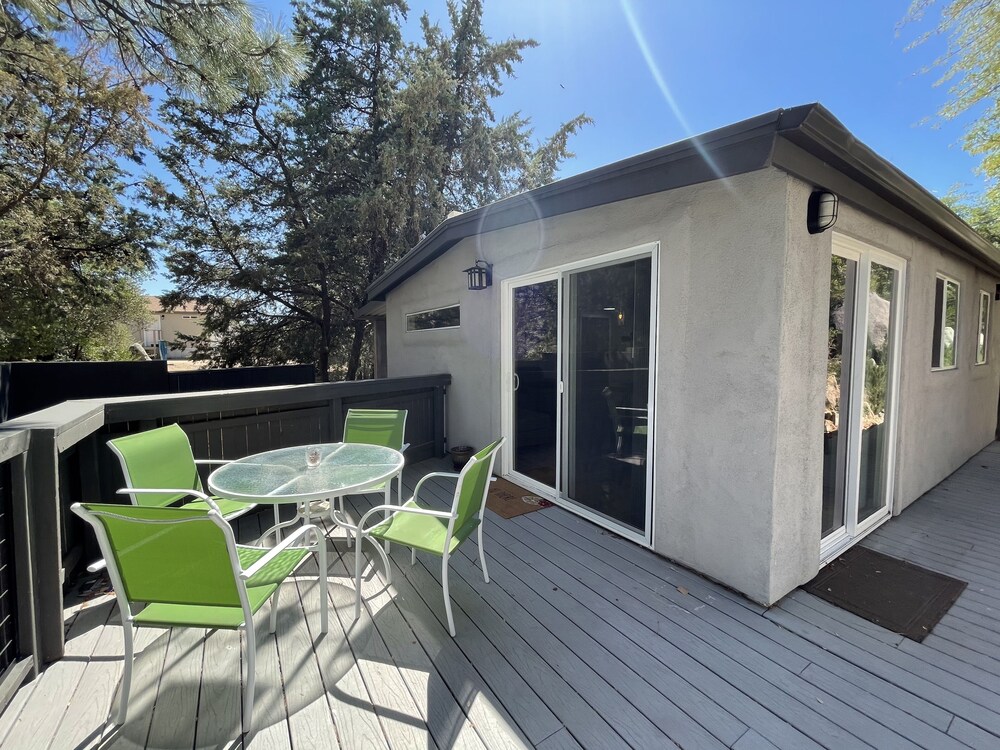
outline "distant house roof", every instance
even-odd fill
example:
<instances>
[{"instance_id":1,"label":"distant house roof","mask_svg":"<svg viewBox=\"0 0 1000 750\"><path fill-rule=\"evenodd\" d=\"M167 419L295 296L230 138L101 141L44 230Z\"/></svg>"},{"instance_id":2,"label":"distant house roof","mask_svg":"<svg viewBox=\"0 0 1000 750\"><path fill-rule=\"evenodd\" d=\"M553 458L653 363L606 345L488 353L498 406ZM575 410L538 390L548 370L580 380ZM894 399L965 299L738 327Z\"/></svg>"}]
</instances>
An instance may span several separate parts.
<instances>
[{"instance_id":1,"label":"distant house roof","mask_svg":"<svg viewBox=\"0 0 1000 750\"><path fill-rule=\"evenodd\" d=\"M151 313L175 313L202 314L205 312L195 304L192 300L168 309L164 308L158 296L146 296L147 309Z\"/></svg>"},{"instance_id":2,"label":"distant house roof","mask_svg":"<svg viewBox=\"0 0 1000 750\"><path fill-rule=\"evenodd\" d=\"M446 219L367 288L368 307L385 300L387 293L466 237L578 210L753 171L773 166L838 194L844 200L928 240L991 272L1000 273L1000 252L932 194L858 140L822 105L815 103L787 109L780 109L625 159Z\"/></svg>"}]
</instances>

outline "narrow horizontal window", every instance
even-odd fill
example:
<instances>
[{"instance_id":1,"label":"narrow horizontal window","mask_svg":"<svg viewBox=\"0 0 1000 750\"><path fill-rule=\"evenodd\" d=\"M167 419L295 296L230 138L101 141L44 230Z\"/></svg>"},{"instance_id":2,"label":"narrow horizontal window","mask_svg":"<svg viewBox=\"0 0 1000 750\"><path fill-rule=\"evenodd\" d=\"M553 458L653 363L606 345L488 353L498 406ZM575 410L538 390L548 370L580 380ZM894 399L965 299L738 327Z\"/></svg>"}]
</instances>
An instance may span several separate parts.
<instances>
[{"instance_id":1,"label":"narrow horizontal window","mask_svg":"<svg viewBox=\"0 0 1000 750\"><path fill-rule=\"evenodd\" d=\"M460 305L455 305L406 314L406 331L410 332L417 331L450 328L456 328L460 326Z\"/></svg>"},{"instance_id":2,"label":"narrow horizontal window","mask_svg":"<svg viewBox=\"0 0 1000 750\"><path fill-rule=\"evenodd\" d=\"M978 322L977 341L976 364L985 364L987 360L989 329L990 307L990 296L988 292L981 291Z\"/></svg>"},{"instance_id":3,"label":"narrow horizontal window","mask_svg":"<svg viewBox=\"0 0 1000 750\"><path fill-rule=\"evenodd\" d=\"M957 281L939 275L936 279L935 293L934 326L932 344L932 369L949 369L957 367L957 334L960 287Z\"/></svg>"}]
</instances>

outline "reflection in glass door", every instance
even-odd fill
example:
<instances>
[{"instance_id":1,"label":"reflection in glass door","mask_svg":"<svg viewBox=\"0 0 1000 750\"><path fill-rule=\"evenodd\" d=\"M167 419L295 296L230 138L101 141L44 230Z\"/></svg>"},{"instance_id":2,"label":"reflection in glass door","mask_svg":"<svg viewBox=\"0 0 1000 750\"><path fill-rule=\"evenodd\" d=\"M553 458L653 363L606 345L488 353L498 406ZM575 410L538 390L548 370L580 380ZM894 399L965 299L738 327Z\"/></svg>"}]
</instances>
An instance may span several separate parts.
<instances>
[{"instance_id":1,"label":"reflection in glass door","mask_svg":"<svg viewBox=\"0 0 1000 750\"><path fill-rule=\"evenodd\" d=\"M558 323L559 283L557 278L513 288L513 367L514 381L512 441L514 471L552 488L556 488L557 466L558 379Z\"/></svg>"},{"instance_id":2,"label":"reflection in glass door","mask_svg":"<svg viewBox=\"0 0 1000 750\"><path fill-rule=\"evenodd\" d=\"M889 514L892 486L896 367L898 356L903 260L838 236L831 262L831 277L828 336L828 361L826 389L821 556L827 560Z\"/></svg>"},{"instance_id":3,"label":"reflection in glass door","mask_svg":"<svg viewBox=\"0 0 1000 750\"><path fill-rule=\"evenodd\" d=\"M567 498L643 534L646 521L646 478L648 423L651 257L633 260L567 274L566 425L564 475Z\"/></svg>"}]
</instances>

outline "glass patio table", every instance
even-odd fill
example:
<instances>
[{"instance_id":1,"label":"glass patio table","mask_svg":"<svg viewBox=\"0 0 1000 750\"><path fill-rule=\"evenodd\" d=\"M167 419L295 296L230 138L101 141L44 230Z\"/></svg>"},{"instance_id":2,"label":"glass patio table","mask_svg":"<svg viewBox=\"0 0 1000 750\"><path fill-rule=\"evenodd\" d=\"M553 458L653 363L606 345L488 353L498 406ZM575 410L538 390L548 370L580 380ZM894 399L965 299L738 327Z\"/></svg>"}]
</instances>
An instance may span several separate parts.
<instances>
[{"instance_id":1,"label":"glass patio table","mask_svg":"<svg viewBox=\"0 0 1000 750\"><path fill-rule=\"evenodd\" d=\"M280 530L303 519L308 522L312 516L309 505L316 500L330 500L331 518L338 525L354 532L356 525L342 507L338 511L333 500L380 484L399 474L405 460L400 452L387 447L352 443L332 443L284 448L253 455L229 463L213 471L207 481L212 494L228 499L258 504L274 505L275 524L263 534L262 538L274 532L280 537ZM281 521L279 515L280 505L295 505L296 512L292 520ZM312 463L306 457L311 450Z\"/></svg>"}]
</instances>

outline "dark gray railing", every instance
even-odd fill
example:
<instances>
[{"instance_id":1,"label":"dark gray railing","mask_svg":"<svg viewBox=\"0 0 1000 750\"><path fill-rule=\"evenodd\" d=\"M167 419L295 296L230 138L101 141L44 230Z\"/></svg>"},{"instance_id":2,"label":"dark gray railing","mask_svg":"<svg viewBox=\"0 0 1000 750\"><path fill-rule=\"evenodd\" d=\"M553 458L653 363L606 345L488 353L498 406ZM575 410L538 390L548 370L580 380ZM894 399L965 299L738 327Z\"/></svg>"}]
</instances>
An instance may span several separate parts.
<instances>
[{"instance_id":1,"label":"dark gray railing","mask_svg":"<svg viewBox=\"0 0 1000 750\"><path fill-rule=\"evenodd\" d=\"M189 435L197 458L235 458L274 448L341 439L345 412L352 407L408 408L406 438L408 463L444 454L444 398L450 375L430 376L179 394L70 401L0 424L0 466L10 464L0 488L0 500L9 495L10 517L17 605L16 650L29 671L62 656L64 645L63 614L63 583L84 557L97 551L67 508L76 501L108 501L123 484L119 466L104 443L111 437L178 422ZM4 580L0 569L0 620ZM0 710L3 706L3 685L0 681Z\"/></svg>"},{"instance_id":2,"label":"dark gray railing","mask_svg":"<svg viewBox=\"0 0 1000 750\"><path fill-rule=\"evenodd\" d=\"M0 431L0 712L5 707L25 677L38 671L40 664L36 636L33 575L31 565L30 534L28 528L30 513L27 492L29 432L21 430Z\"/></svg>"}]
</instances>

